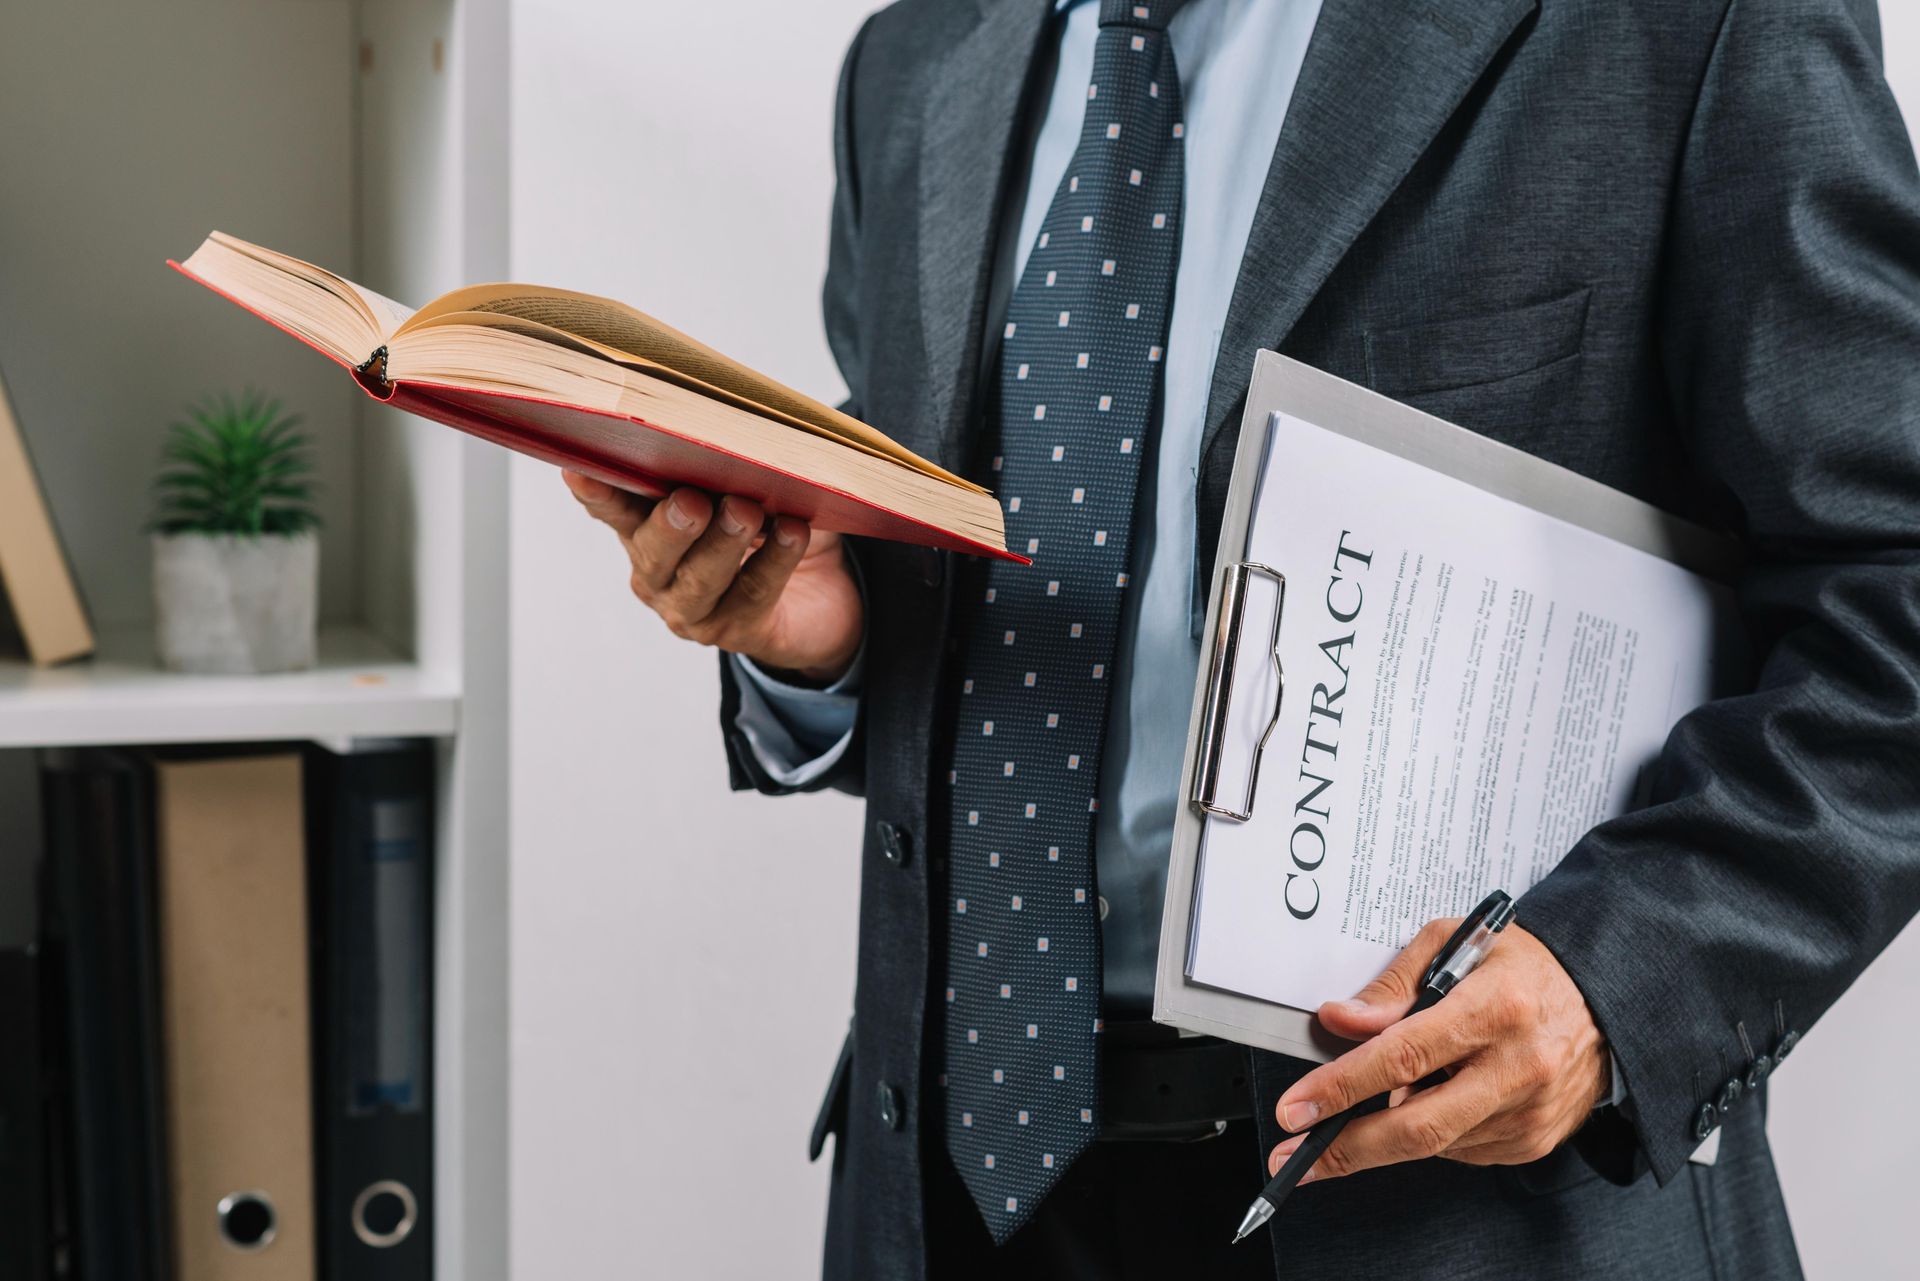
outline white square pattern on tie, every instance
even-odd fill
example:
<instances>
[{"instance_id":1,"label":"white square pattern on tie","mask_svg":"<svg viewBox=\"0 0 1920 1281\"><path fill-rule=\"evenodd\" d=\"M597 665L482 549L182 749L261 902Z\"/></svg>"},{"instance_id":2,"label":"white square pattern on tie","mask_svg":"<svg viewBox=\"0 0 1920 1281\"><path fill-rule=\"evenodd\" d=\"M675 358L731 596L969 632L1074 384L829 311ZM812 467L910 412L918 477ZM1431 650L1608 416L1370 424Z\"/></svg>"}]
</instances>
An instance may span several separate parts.
<instances>
[{"instance_id":1,"label":"white square pattern on tie","mask_svg":"<svg viewBox=\"0 0 1920 1281\"><path fill-rule=\"evenodd\" d=\"M955 816L945 887L956 907L946 961L947 1143L996 1240L1017 1228L1090 1140L1097 1124L1093 1035L1100 1021L1099 917L1086 887L1094 883L1092 835L1110 689L1125 682L1112 666L1133 545L1134 507L1164 356L1184 182L1178 73L1164 31L1167 5L1104 2L1080 143L1054 194L1003 321L993 472L1005 510L1008 545L1026 549L1033 566L986 565L980 591L959 593L955 621L965 641L955 680L981 733L956 735L949 777Z\"/></svg>"}]
</instances>

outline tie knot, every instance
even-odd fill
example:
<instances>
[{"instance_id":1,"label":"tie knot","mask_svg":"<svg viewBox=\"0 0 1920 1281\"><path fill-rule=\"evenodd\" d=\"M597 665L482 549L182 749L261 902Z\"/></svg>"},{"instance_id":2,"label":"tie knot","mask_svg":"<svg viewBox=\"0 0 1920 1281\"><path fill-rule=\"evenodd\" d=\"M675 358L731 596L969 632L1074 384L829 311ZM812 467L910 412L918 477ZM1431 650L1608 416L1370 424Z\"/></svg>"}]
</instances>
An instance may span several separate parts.
<instances>
[{"instance_id":1,"label":"tie knot","mask_svg":"<svg viewBox=\"0 0 1920 1281\"><path fill-rule=\"evenodd\" d=\"M1183 0L1101 0L1099 23L1101 27L1126 26L1156 30L1164 30L1174 14L1181 6Z\"/></svg>"}]
</instances>

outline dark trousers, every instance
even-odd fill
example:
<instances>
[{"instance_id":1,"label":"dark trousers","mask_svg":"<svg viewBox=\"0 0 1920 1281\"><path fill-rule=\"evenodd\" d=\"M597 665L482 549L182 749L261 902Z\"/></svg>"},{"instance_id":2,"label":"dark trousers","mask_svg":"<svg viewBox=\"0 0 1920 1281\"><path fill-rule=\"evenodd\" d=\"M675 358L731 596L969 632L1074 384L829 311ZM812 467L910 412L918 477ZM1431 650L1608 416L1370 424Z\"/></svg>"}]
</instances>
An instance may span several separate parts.
<instances>
[{"instance_id":1,"label":"dark trousers","mask_svg":"<svg viewBox=\"0 0 1920 1281\"><path fill-rule=\"evenodd\" d=\"M1233 1122L1220 1137L1197 1142L1102 1141L1078 1158L1032 1219L1003 1246L995 1248L966 1189L942 1149L928 1154L926 1219L931 1281L1162 1281L1176 1277L1205 1278L1209 1281L1275 1281L1272 1247L1264 1231L1235 1246L1229 1244L1238 1221L1264 1182L1264 1165L1251 1121Z\"/></svg>"}]
</instances>

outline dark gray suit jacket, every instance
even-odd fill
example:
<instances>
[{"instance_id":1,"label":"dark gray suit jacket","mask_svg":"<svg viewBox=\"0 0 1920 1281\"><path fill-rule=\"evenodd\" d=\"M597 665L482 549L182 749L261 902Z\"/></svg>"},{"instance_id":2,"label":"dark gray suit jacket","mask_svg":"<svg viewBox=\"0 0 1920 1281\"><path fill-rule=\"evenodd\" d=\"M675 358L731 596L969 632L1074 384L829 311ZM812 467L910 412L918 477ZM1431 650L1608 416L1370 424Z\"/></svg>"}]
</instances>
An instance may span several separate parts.
<instances>
[{"instance_id":1,"label":"dark gray suit jacket","mask_svg":"<svg viewBox=\"0 0 1920 1281\"><path fill-rule=\"evenodd\" d=\"M1783 1276L1798 1270L1762 1127L1764 1089L1729 1108L1717 1167L1689 1166L1702 1106L1786 1033L1808 1030L1920 905L1920 175L1882 71L1872 0L1326 0L1275 155L1259 208L1220 346L1199 480L1201 556L1210 564L1253 352L1266 345L1743 538L1752 559L1740 587L1756 658L1749 693L1698 709L1676 728L1660 763L1653 806L1596 828L1520 905L1520 917L1578 981L1625 1074L1630 1103L1536 1166L1491 1170L1436 1160L1367 1173L1304 1192L1279 1240L1325 1275L1415 1277ZM839 178L824 312L855 412L929 457L962 469L981 444L980 334L1000 203L1019 180L1022 114L1049 0L904 0L869 20L845 62L835 146ZM956 564L920 548L865 544L868 656L861 739L830 783L867 796L859 975L850 1050L821 1124L837 1132L826 1275L891 1279L923 1276L922 1162L940 1160L935 1021L945 800L933 779L945 758ZM731 723L738 693L728 686L723 717L735 785L776 791ZM1270 1145L1272 1103L1300 1066L1257 1054L1254 1076ZM884 1120L877 1097L890 1088L907 1100Z\"/></svg>"}]
</instances>

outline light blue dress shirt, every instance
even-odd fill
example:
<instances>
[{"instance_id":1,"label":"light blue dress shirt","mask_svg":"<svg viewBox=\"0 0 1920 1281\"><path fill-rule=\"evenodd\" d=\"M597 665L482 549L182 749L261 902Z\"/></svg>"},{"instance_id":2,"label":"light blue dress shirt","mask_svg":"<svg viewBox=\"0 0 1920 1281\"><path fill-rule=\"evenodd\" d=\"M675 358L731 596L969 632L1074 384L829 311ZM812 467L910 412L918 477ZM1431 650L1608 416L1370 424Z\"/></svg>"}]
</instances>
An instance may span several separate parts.
<instances>
[{"instance_id":1,"label":"light blue dress shirt","mask_svg":"<svg viewBox=\"0 0 1920 1281\"><path fill-rule=\"evenodd\" d=\"M1103 999L1114 1015L1143 1016L1150 1011L1163 891L1191 700L1201 653L1193 621L1197 466L1216 351L1262 188L1319 10L1321 0L1189 0L1168 27L1186 103L1183 233L1166 349L1161 431L1140 488L1136 517L1134 590L1127 603L1116 666L1128 678L1110 708L1095 846L1103 915ZM735 658L743 692L737 723L771 778L797 786L835 765L852 739L863 663L827 690L803 690L774 680L747 661ZM1077 145L1092 71L1099 6L1086 0L1057 0L1059 43L1053 86L1035 144L1020 219L1014 275L1018 277ZM986 332L998 333L1001 320L991 317Z\"/></svg>"}]
</instances>

